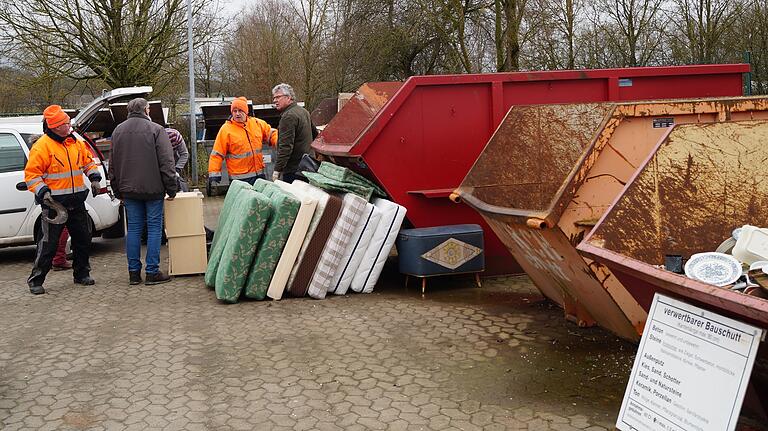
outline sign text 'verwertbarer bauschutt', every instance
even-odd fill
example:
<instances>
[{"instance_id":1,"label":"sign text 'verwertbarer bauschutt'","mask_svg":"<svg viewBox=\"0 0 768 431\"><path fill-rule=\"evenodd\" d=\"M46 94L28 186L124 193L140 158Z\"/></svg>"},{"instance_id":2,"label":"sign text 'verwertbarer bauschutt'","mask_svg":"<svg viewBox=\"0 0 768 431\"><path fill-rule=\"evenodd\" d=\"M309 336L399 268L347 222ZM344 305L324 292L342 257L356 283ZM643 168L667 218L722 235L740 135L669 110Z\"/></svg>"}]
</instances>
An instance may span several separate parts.
<instances>
[{"instance_id":1,"label":"sign text 'verwertbarer bauschutt'","mask_svg":"<svg viewBox=\"0 0 768 431\"><path fill-rule=\"evenodd\" d=\"M619 430L710 431L729 431L735 427L761 336L762 330L662 295L657 294L651 307L616 425Z\"/></svg>"}]
</instances>

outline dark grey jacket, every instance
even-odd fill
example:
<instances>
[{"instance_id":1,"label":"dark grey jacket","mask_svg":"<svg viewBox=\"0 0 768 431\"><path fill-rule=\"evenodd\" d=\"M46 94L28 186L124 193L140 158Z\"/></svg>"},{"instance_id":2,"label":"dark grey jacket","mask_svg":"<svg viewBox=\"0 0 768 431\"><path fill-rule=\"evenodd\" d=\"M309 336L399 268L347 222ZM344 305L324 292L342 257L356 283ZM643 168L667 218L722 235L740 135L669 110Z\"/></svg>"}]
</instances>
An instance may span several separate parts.
<instances>
[{"instance_id":1,"label":"dark grey jacket","mask_svg":"<svg viewBox=\"0 0 768 431\"><path fill-rule=\"evenodd\" d=\"M177 189L172 146L163 127L152 122L146 115L131 113L127 120L117 126L112 133L111 153L109 167L109 177L111 181L111 187L118 198L124 198L140 200L154 200L163 199L166 193L170 196L175 196Z\"/></svg>"},{"instance_id":2,"label":"dark grey jacket","mask_svg":"<svg viewBox=\"0 0 768 431\"><path fill-rule=\"evenodd\" d=\"M311 121L310 115L307 110L293 102L282 113L278 128L278 155L274 170L283 173L295 173L298 167L299 162L304 154L311 154L311 142L317 135L317 130Z\"/></svg>"}]
</instances>

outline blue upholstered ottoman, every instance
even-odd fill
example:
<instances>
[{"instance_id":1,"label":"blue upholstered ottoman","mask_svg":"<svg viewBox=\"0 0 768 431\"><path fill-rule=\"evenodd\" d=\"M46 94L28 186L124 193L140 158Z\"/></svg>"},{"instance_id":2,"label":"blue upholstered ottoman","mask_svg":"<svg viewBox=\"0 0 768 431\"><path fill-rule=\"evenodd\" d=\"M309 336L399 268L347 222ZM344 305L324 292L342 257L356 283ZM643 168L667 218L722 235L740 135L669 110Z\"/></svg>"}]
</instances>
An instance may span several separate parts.
<instances>
[{"instance_id":1,"label":"blue upholstered ottoman","mask_svg":"<svg viewBox=\"0 0 768 431\"><path fill-rule=\"evenodd\" d=\"M480 287L479 272L484 271L484 253L483 232L481 226L474 224L462 224L426 228L404 229L400 231L396 243L399 262L399 271L406 275L406 287L410 276L422 278L422 293L425 293L426 277L455 274L475 273L476 284Z\"/></svg>"}]
</instances>

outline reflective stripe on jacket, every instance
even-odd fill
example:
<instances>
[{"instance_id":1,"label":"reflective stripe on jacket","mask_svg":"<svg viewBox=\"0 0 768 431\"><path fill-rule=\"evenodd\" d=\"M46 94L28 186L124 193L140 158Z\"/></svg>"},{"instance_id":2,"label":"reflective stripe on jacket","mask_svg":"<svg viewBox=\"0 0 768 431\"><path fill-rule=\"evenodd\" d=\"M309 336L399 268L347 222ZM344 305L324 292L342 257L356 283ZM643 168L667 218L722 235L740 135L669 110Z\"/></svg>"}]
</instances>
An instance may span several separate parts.
<instances>
[{"instance_id":1,"label":"reflective stripe on jacket","mask_svg":"<svg viewBox=\"0 0 768 431\"><path fill-rule=\"evenodd\" d=\"M57 142L47 135L43 135L35 143L30 150L29 159L25 167L25 180L29 191L36 193L43 185L47 185L53 195L61 195L72 194L88 189L85 185L84 174L87 176L98 172L98 167L92 158L90 152L83 141L68 137L61 143Z\"/></svg>"},{"instance_id":2,"label":"reflective stripe on jacket","mask_svg":"<svg viewBox=\"0 0 768 431\"><path fill-rule=\"evenodd\" d=\"M277 142L277 130L273 129L263 120L249 116L245 125L229 120L222 126L217 135L209 160L209 176L221 176L222 162L226 157L227 168L230 178L236 179L254 176L264 169L262 153L262 144L266 142L273 147Z\"/></svg>"}]
</instances>

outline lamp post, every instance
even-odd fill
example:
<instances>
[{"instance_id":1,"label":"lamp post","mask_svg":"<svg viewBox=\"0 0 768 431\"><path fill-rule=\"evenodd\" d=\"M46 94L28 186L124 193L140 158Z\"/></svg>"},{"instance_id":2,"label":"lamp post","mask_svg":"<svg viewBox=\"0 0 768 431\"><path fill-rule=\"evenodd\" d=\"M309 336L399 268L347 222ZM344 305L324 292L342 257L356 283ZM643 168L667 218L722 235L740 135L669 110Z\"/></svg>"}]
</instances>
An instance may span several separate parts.
<instances>
[{"instance_id":1,"label":"lamp post","mask_svg":"<svg viewBox=\"0 0 768 431\"><path fill-rule=\"evenodd\" d=\"M187 0L187 21L188 43L189 85L190 124L190 142L192 183L197 185L198 181L198 172L196 126L195 95L194 68L193 35L193 25L192 0Z\"/></svg>"}]
</instances>

